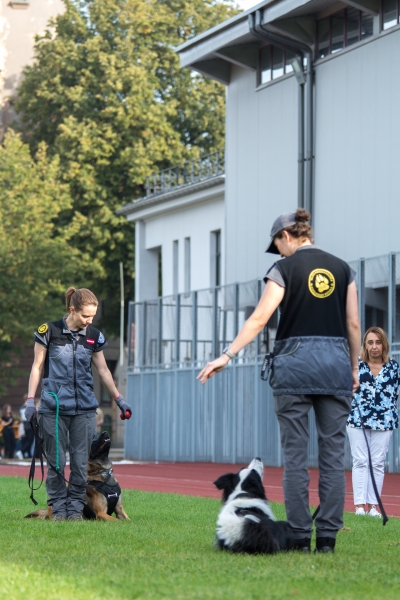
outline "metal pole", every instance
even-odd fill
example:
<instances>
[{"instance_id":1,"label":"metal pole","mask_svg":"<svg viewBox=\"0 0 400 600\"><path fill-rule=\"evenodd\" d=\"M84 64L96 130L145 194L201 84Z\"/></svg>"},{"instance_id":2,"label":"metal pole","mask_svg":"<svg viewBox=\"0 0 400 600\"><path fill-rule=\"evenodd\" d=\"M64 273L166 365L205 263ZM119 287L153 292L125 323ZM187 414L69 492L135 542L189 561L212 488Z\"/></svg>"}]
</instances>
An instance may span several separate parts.
<instances>
[{"instance_id":1,"label":"metal pole","mask_svg":"<svg viewBox=\"0 0 400 600\"><path fill-rule=\"evenodd\" d=\"M120 303L121 301L120 308L120 362L119 360L120 368L120 380L122 380L122 370L124 363L124 288L123 267L123 263L121 262L119 263L120 275L120 288L121 298Z\"/></svg>"},{"instance_id":2,"label":"metal pole","mask_svg":"<svg viewBox=\"0 0 400 600\"><path fill-rule=\"evenodd\" d=\"M393 252L388 255L389 261L389 270L388 293L388 334L389 342L391 349L395 342L396 322L396 256Z\"/></svg>"},{"instance_id":3,"label":"metal pole","mask_svg":"<svg viewBox=\"0 0 400 600\"><path fill-rule=\"evenodd\" d=\"M358 296L359 316L361 332L361 335L364 335L365 329L365 259L361 258L358 262Z\"/></svg>"}]
</instances>

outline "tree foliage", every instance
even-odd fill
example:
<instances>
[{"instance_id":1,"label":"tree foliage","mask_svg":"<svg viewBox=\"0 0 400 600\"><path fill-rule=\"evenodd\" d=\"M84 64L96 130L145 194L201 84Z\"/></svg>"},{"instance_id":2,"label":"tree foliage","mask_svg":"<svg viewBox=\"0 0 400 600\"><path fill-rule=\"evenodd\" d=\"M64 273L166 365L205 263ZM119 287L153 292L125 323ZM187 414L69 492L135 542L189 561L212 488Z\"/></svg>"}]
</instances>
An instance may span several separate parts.
<instances>
[{"instance_id":1,"label":"tree foliage","mask_svg":"<svg viewBox=\"0 0 400 600\"><path fill-rule=\"evenodd\" d=\"M69 242L70 231L65 231L63 235L55 235L54 223L61 211L69 209L72 203L67 184L60 183L59 161L58 156L48 160L44 143L39 145L35 160L31 157L29 147L21 141L19 136L9 130L0 148L0 356L0 396L5 383L12 378L13 355L16 349L12 342L17 339L24 342L32 339L34 330L42 321L59 318L62 310L62 293L70 281L76 281L80 266L84 265L85 259ZM90 260L85 268L90 269Z\"/></svg>"},{"instance_id":2,"label":"tree foliage","mask_svg":"<svg viewBox=\"0 0 400 600\"><path fill-rule=\"evenodd\" d=\"M231 5L211 0L65 0L65 12L57 17L46 32L37 38L34 65L27 67L15 108L20 112L21 128L34 154L44 141L50 156L59 156L61 180L68 185L73 199L73 205L65 208L55 217L59 234L66 229L74 232L69 241L79 250L92 258L92 266L103 280L91 281L88 276L86 284L95 288L100 296L114 300L117 309L119 278L118 261L123 260L127 276L126 284L127 296L132 297L133 256L134 244L133 227L124 218L115 214L116 209L142 195L145 178L151 172L224 146L224 127L225 91L221 85L180 68L178 58L173 48L194 35L224 20L235 13ZM118 310L110 310L112 314L118 316Z\"/></svg>"}]
</instances>

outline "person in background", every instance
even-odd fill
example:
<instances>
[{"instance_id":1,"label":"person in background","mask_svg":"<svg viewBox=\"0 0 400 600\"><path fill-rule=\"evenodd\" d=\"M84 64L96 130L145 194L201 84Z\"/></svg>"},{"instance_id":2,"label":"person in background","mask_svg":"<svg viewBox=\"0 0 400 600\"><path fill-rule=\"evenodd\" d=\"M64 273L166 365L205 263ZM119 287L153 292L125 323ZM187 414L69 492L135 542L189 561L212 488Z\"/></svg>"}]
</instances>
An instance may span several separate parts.
<instances>
[{"instance_id":1,"label":"person in background","mask_svg":"<svg viewBox=\"0 0 400 600\"><path fill-rule=\"evenodd\" d=\"M1 420L3 429L2 429L4 448L4 457L6 458L13 459L15 450L16 443L14 431L13 426L14 422L14 418L12 413L12 409L10 404L5 404L3 408Z\"/></svg>"},{"instance_id":2,"label":"person in background","mask_svg":"<svg viewBox=\"0 0 400 600\"><path fill-rule=\"evenodd\" d=\"M371 453L372 468L379 496L383 488L385 460L393 430L398 427L398 414L397 401L399 389L400 375L399 363L389 357L389 342L386 334L380 327L370 327L364 336L359 364L359 387L353 395L351 411L347 423L347 431L353 459L352 476L354 502L356 509L356 515L367 515L380 518L380 514L376 507L378 502L373 487L369 469L368 445Z\"/></svg>"},{"instance_id":3,"label":"person in background","mask_svg":"<svg viewBox=\"0 0 400 600\"><path fill-rule=\"evenodd\" d=\"M23 404L20 409L20 413L22 429L22 433L20 447L17 453L18 458L32 458L32 447L34 440L34 435L33 430L30 423L26 420L25 411L28 398L28 394L24 394L23 400L24 400Z\"/></svg>"}]
</instances>

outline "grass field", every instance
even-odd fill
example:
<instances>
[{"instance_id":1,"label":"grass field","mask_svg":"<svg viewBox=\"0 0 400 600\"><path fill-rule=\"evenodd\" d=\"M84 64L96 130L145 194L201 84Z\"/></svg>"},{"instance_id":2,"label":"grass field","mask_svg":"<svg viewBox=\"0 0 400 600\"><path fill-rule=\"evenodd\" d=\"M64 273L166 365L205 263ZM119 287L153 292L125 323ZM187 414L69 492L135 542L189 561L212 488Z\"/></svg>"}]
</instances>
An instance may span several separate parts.
<instances>
[{"instance_id":1,"label":"grass field","mask_svg":"<svg viewBox=\"0 0 400 600\"><path fill-rule=\"evenodd\" d=\"M213 549L214 527L220 503L213 499L132 491L124 491L124 506L133 521L115 523L93 522L61 523L25 520L21 517L33 510L26 479L0 477L0 598L11 600L103 600L166 598L181 599L304 599L308 600L349 599L400 599L400 519L391 519L385 528L379 520L346 514L345 531L339 532L335 555L302 555L298 553L284 553L273 556L235 555ZM40 506L45 506L45 493L43 488L35 494ZM277 518L284 518L283 505L272 504Z\"/></svg>"}]
</instances>

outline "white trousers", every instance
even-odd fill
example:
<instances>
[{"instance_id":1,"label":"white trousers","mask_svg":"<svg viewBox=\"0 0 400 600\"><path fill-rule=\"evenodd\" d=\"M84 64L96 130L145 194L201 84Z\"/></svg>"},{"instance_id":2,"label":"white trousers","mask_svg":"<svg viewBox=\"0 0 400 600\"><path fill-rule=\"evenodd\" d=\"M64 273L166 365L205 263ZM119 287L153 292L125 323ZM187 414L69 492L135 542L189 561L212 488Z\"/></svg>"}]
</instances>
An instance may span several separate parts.
<instances>
[{"instance_id":1,"label":"white trousers","mask_svg":"<svg viewBox=\"0 0 400 600\"><path fill-rule=\"evenodd\" d=\"M373 487L369 469L369 463L368 452L364 432L361 428L356 428L347 426L347 431L353 459L352 478L354 501L354 505L374 504L378 503ZM370 449L373 471L377 488L380 496L383 487L385 460L393 430L379 431L367 429L365 431Z\"/></svg>"}]
</instances>

